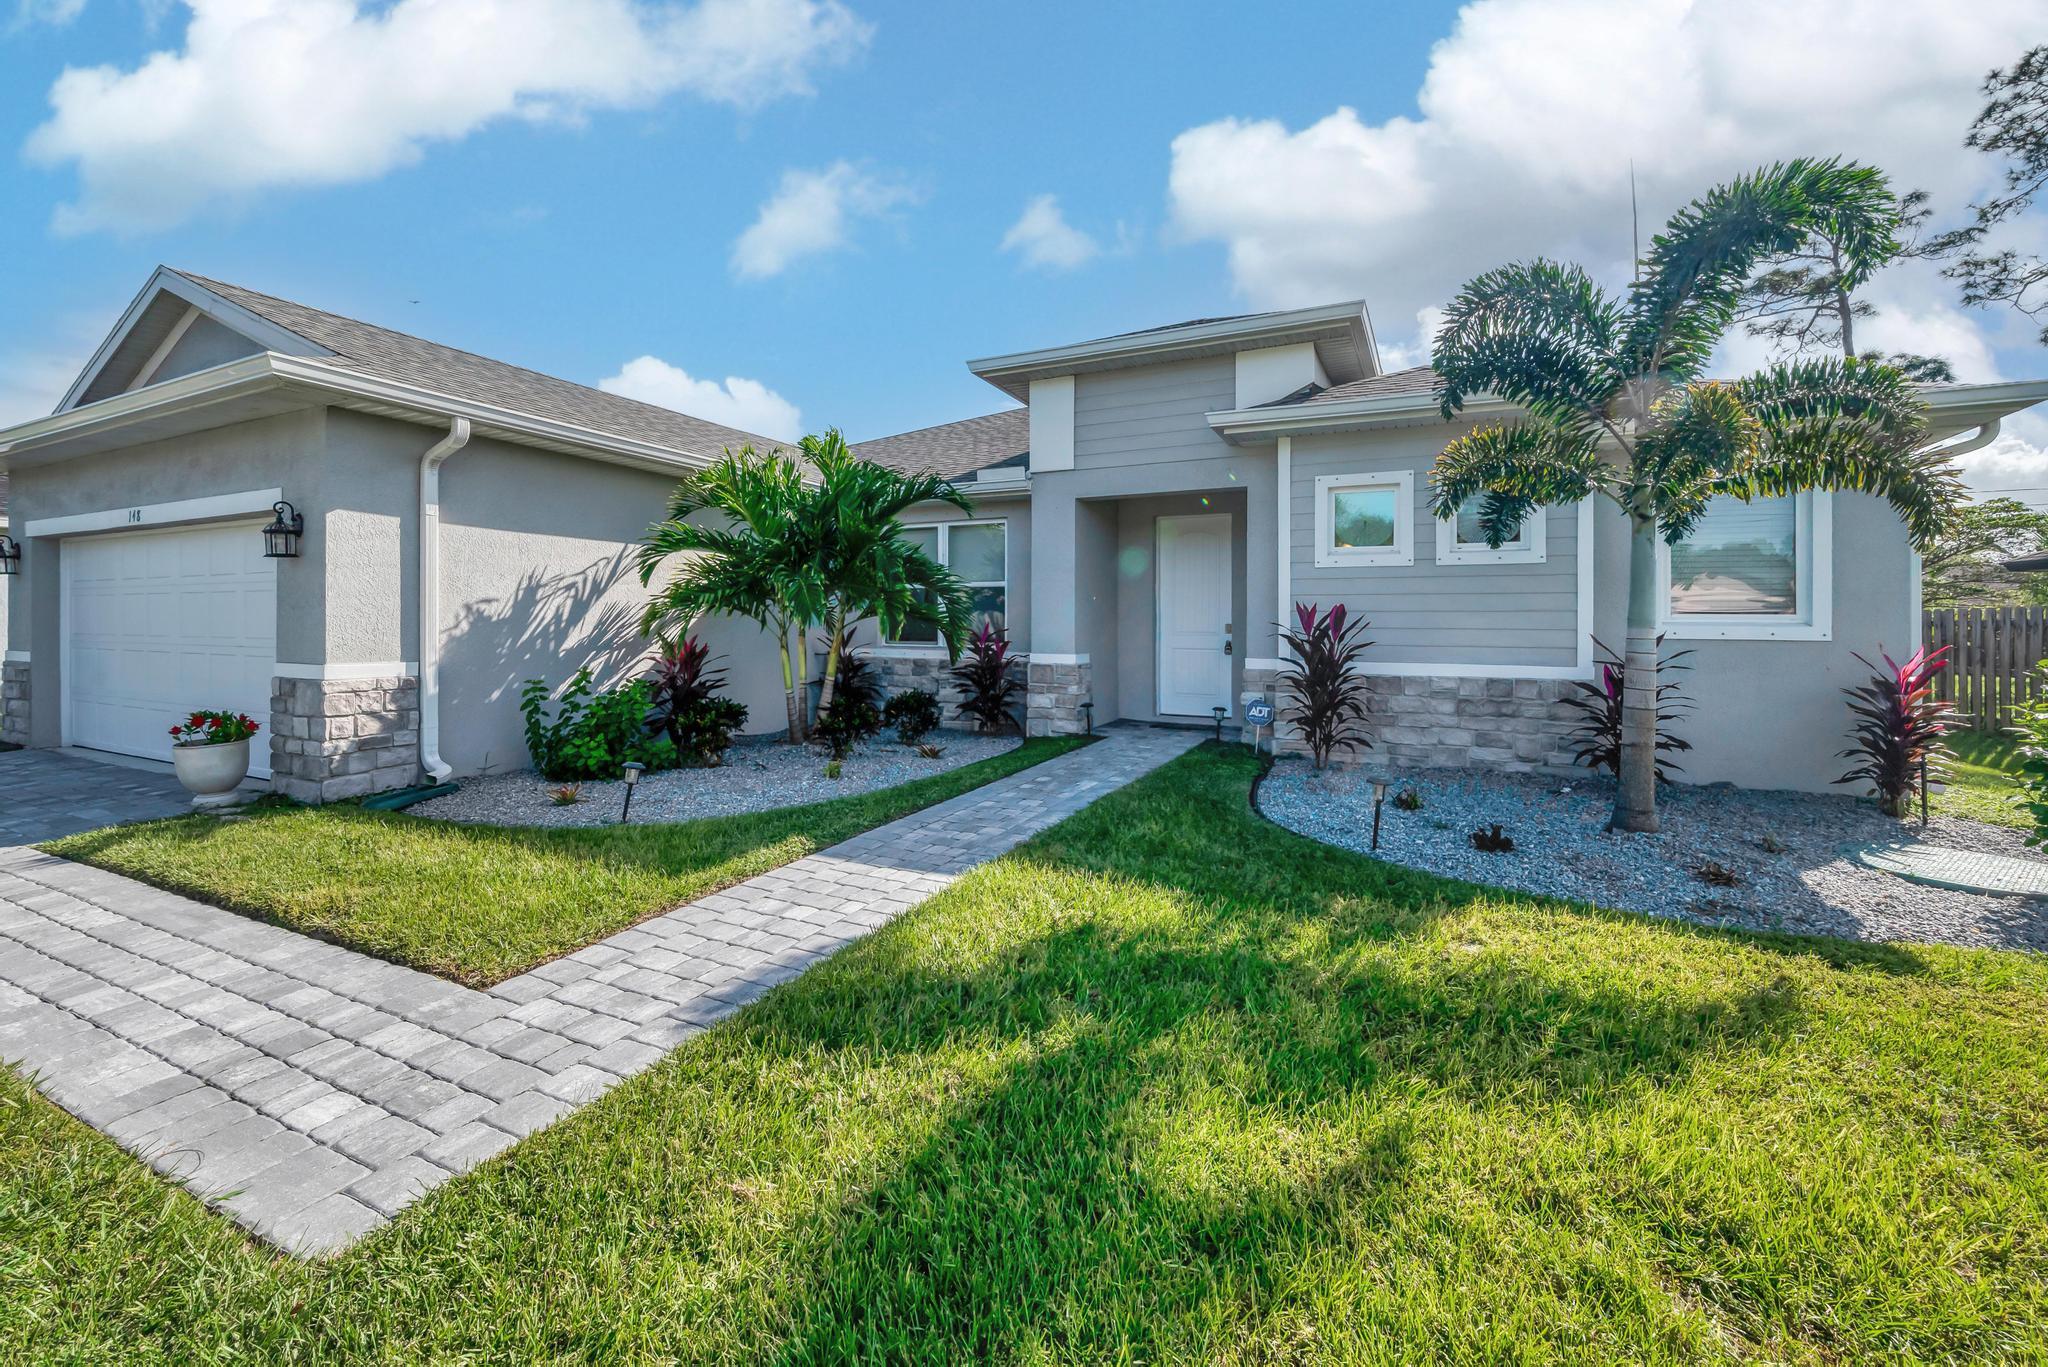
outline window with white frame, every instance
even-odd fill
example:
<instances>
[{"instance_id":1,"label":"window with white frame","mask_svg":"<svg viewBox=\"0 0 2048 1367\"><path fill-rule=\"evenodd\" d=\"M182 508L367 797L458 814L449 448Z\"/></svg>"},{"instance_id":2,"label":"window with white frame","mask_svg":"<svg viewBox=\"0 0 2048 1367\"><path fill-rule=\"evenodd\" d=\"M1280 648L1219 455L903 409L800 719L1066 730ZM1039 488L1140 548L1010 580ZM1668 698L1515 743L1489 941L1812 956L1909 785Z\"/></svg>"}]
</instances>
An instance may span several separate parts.
<instances>
[{"instance_id":1,"label":"window with white frame","mask_svg":"<svg viewBox=\"0 0 2048 1367\"><path fill-rule=\"evenodd\" d=\"M1543 563L1546 557L1546 534L1547 510L1540 507L1534 509L1525 517L1515 537L1496 548L1488 545L1480 521L1481 497L1476 497L1463 504L1453 520L1436 519L1436 562L1440 564L1514 564Z\"/></svg>"},{"instance_id":2,"label":"window with white frame","mask_svg":"<svg viewBox=\"0 0 2048 1367\"><path fill-rule=\"evenodd\" d=\"M1396 471L1319 477L1316 481L1316 563L1319 567L1412 565L1414 561L1414 471Z\"/></svg>"},{"instance_id":3,"label":"window with white frame","mask_svg":"<svg viewBox=\"0 0 2048 1367\"><path fill-rule=\"evenodd\" d=\"M1690 533L1675 546L1659 542L1662 595L1661 624L1666 633L1679 638L1782 639L1827 639L1831 631L1831 505L1825 492L1743 501L1725 496L1713 498Z\"/></svg>"},{"instance_id":4,"label":"window with white frame","mask_svg":"<svg viewBox=\"0 0 2048 1367\"><path fill-rule=\"evenodd\" d=\"M1004 520L956 522L904 527L905 536L935 560L953 570L968 587L975 626L990 622L998 631L1006 629L1007 587L1007 524ZM902 644L937 644L938 636L936 629L928 623L909 623L895 639Z\"/></svg>"}]
</instances>

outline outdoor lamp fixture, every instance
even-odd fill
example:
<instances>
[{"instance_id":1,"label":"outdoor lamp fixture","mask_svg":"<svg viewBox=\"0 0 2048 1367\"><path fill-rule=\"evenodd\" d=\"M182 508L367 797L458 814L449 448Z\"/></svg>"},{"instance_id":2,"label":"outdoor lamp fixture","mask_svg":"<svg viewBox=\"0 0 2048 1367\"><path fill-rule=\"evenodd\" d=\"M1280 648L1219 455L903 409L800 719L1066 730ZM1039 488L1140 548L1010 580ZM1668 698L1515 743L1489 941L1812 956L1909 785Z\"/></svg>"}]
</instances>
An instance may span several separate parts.
<instances>
[{"instance_id":1,"label":"outdoor lamp fixture","mask_svg":"<svg viewBox=\"0 0 2048 1367\"><path fill-rule=\"evenodd\" d=\"M1389 784L1385 779L1373 779L1372 786L1374 799L1371 849L1376 852L1379 845L1383 805Z\"/></svg>"},{"instance_id":2,"label":"outdoor lamp fixture","mask_svg":"<svg viewBox=\"0 0 2048 1367\"><path fill-rule=\"evenodd\" d=\"M20 544L5 534L0 532L0 575L14 575L19 573L22 557Z\"/></svg>"},{"instance_id":3,"label":"outdoor lamp fixture","mask_svg":"<svg viewBox=\"0 0 2048 1367\"><path fill-rule=\"evenodd\" d=\"M1223 706L1219 705L1212 708L1215 726L1215 738L1220 744L1221 738L1221 728L1228 709Z\"/></svg>"},{"instance_id":4,"label":"outdoor lamp fixture","mask_svg":"<svg viewBox=\"0 0 2048 1367\"><path fill-rule=\"evenodd\" d=\"M626 824L629 817L632 798L638 782L645 766L638 762L628 762L623 765L623 777L627 786L620 820L621 824Z\"/></svg>"},{"instance_id":5,"label":"outdoor lamp fixture","mask_svg":"<svg viewBox=\"0 0 2048 1367\"><path fill-rule=\"evenodd\" d=\"M1084 716L1086 735L1094 735L1092 714L1093 708L1092 700L1080 704L1080 709Z\"/></svg>"},{"instance_id":6,"label":"outdoor lamp fixture","mask_svg":"<svg viewBox=\"0 0 2048 1367\"><path fill-rule=\"evenodd\" d=\"M288 501L279 501L273 506L274 517L272 522L262 529L265 547L264 558L297 558L300 553L299 545L304 531L304 518Z\"/></svg>"}]
</instances>

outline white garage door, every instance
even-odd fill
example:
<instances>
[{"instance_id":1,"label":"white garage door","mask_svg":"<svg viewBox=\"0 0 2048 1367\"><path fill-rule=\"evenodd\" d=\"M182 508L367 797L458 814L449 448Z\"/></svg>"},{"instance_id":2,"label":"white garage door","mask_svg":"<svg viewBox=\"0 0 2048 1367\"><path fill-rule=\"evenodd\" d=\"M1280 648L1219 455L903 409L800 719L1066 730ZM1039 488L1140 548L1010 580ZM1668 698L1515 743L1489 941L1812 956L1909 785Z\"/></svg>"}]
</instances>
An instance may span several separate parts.
<instances>
[{"instance_id":1,"label":"white garage door","mask_svg":"<svg viewBox=\"0 0 2048 1367\"><path fill-rule=\"evenodd\" d=\"M271 685L276 656L275 562L262 556L261 521L65 540L62 551L65 633L63 729L68 744L163 760L170 759L169 727L192 711L204 708L245 712L265 727L251 747L251 772L268 775Z\"/></svg>"}]
</instances>

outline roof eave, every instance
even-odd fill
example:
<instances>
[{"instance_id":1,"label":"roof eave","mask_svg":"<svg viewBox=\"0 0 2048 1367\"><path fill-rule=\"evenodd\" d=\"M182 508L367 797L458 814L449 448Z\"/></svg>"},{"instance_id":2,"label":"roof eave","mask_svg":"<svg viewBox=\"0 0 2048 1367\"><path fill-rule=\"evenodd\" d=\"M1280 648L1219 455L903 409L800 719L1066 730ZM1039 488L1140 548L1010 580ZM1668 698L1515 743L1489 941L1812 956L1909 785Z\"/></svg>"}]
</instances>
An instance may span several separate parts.
<instances>
[{"instance_id":1,"label":"roof eave","mask_svg":"<svg viewBox=\"0 0 2048 1367\"><path fill-rule=\"evenodd\" d=\"M309 400L407 420L431 423L466 417L477 434L590 458L660 470L695 470L711 463L703 453L662 446L332 366L310 358L265 352L0 431L0 456L11 463L28 454L62 460L64 443L142 422L213 406L260 390L286 388L305 392Z\"/></svg>"},{"instance_id":2,"label":"roof eave","mask_svg":"<svg viewBox=\"0 0 2048 1367\"><path fill-rule=\"evenodd\" d=\"M1356 374L1343 373L1346 380L1378 373L1375 345L1362 299L1241 319L1233 319L970 360L969 370L1013 398L1028 401L1031 380L1161 362L1186 354L1212 354L1221 349L1243 350L1282 343L1290 339L1315 340L1306 334L1325 332L1332 343L1342 342L1355 359Z\"/></svg>"}]
</instances>

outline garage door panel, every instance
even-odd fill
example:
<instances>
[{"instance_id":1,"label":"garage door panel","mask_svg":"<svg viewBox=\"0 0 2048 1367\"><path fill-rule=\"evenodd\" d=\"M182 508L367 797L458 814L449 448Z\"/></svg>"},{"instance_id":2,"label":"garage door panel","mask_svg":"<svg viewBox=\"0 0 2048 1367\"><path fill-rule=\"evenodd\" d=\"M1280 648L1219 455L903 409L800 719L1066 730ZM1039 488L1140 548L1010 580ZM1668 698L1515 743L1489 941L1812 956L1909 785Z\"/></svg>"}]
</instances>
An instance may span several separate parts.
<instances>
[{"instance_id":1,"label":"garage door panel","mask_svg":"<svg viewBox=\"0 0 2048 1367\"><path fill-rule=\"evenodd\" d=\"M217 708L248 713L267 724L275 651L275 562L263 557L256 523L75 539L64 543L66 660L65 739L73 744L160 759L170 758L169 727L197 708ZM268 773L267 731L252 749L252 772Z\"/></svg>"}]
</instances>

